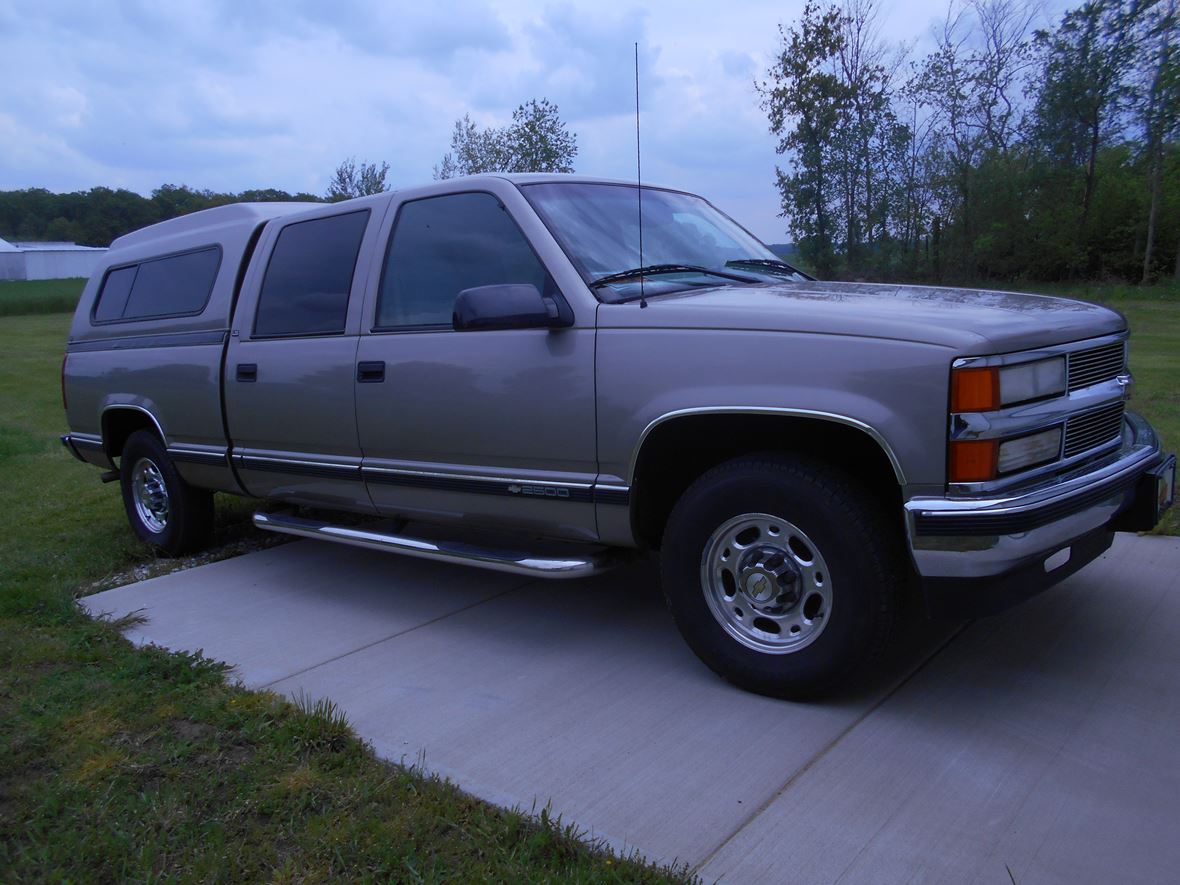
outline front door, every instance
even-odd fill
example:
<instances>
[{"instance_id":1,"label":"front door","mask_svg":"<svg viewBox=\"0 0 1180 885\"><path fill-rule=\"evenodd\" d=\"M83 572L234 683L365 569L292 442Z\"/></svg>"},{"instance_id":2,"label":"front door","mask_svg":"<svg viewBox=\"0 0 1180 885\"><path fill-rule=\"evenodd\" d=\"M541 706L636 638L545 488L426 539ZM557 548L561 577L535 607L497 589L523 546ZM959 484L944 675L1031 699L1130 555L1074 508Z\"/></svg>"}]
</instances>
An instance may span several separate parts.
<instances>
[{"instance_id":1,"label":"front door","mask_svg":"<svg viewBox=\"0 0 1180 885\"><path fill-rule=\"evenodd\" d=\"M596 477L593 316L575 316L573 326L560 329L453 331L452 306L463 289L498 284L533 284L545 297L563 299L552 277L530 245L505 203L491 192L468 192L413 200L400 205L388 244L370 330L361 336L357 362L370 376L357 375L357 420L364 457L363 474L373 502L382 513L532 531L545 535L590 540L596 537L592 486Z\"/></svg>"}]
</instances>

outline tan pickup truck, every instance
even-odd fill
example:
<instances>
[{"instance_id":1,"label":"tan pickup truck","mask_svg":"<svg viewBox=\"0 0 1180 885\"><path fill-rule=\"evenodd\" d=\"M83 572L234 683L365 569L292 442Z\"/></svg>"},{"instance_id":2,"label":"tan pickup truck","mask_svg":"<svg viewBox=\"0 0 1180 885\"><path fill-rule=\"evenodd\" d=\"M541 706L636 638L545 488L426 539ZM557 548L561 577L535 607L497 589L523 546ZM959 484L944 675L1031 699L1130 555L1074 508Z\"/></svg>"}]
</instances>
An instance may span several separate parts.
<instances>
[{"instance_id":1,"label":"tan pickup truck","mask_svg":"<svg viewBox=\"0 0 1180 885\"><path fill-rule=\"evenodd\" d=\"M128 516L137 535L171 555L197 549L209 535L214 491L267 500L254 521L264 529L547 578L588 576L642 550L658 552L670 612L693 650L716 672L753 691L798 698L827 690L884 645L907 589L917 589L930 613L970 614L997 610L1076 571L1108 548L1114 529L1149 529L1172 500L1175 465L1145 420L1127 411L1127 327L1121 315L1091 303L1032 295L912 286L818 282L785 263L739 225L698 196L658 187L642 189L642 253L637 185L567 176L494 176L455 179L336 204L240 204L211 209L128 234L114 243L82 296L62 366L70 451L121 481Z\"/></svg>"}]
</instances>

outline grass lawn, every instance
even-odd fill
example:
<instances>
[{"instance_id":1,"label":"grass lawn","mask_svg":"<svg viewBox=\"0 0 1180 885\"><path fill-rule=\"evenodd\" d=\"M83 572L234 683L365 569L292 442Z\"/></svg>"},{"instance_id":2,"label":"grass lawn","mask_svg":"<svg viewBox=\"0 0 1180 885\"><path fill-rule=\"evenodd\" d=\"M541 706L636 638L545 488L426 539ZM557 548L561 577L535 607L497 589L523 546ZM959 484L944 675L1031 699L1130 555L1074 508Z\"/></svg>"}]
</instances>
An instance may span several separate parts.
<instances>
[{"instance_id":1,"label":"grass lawn","mask_svg":"<svg viewBox=\"0 0 1180 885\"><path fill-rule=\"evenodd\" d=\"M198 657L131 648L113 624L92 622L78 614L73 599L97 582L153 559L127 528L116 487L99 484L96 470L72 460L56 441L64 426L58 378L69 316L40 308L75 301L80 281L53 283L0 283L0 314L6 298L25 299L28 315L0 319L0 563L0 880L154 879L170 876L204 880L274 879L280 881L369 878L402 880L683 881L685 871L659 869L590 848L548 814L535 817L498 810L422 773L379 762L329 706L295 706L271 694L246 691L227 684L220 666ZM1180 442L1180 293L1106 290L1073 293L1108 302L1126 314L1133 330L1132 367L1137 379L1135 406L1150 418L1173 451ZM219 540L226 543L248 532L248 505L232 499L219 502ZM1159 530L1180 535L1176 510Z\"/></svg>"},{"instance_id":2,"label":"grass lawn","mask_svg":"<svg viewBox=\"0 0 1180 885\"><path fill-rule=\"evenodd\" d=\"M126 527L117 487L97 482L98 471L71 459L56 440L63 427L58 376L69 316L61 313L0 320L0 563L0 881L62 881L148 879L319 881L323 880L652 882L687 880L683 871L660 869L589 847L547 812L536 817L504 811L462 794L450 784L377 760L328 705L301 708L270 694L243 690L226 683L221 666L198 657L131 648L113 624L90 622L74 609L79 589L151 558ZM248 509L232 500L218 504L222 541L243 530Z\"/></svg>"},{"instance_id":3,"label":"grass lawn","mask_svg":"<svg viewBox=\"0 0 1180 885\"><path fill-rule=\"evenodd\" d=\"M86 280L82 278L29 281L0 281L0 316L28 315L32 314L73 313Z\"/></svg>"}]
</instances>

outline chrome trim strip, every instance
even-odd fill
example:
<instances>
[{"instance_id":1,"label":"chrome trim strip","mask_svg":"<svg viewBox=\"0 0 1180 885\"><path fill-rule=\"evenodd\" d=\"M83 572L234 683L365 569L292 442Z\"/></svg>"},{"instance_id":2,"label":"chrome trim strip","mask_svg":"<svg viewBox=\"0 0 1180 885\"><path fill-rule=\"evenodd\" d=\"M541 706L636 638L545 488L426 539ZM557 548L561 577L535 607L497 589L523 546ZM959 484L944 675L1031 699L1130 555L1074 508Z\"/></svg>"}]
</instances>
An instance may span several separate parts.
<instances>
[{"instance_id":1,"label":"chrome trim strip","mask_svg":"<svg viewBox=\"0 0 1180 885\"><path fill-rule=\"evenodd\" d=\"M607 485L596 485L593 490L595 504L630 507L630 488L625 486Z\"/></svg>"},{"instance_id":2,"label":"chrome trim strip","mask_svg":"<svg viewBox=\"0 0 1180 885\"><path fill-rule=\"evenodd\" d=\"M86 434L67 434L62 440L68 440L73 447L89 449L102 452L105 451L104 443L99 437Z\"/></svg>"},{"instance_id":3,"label":"chrome trim strip","mask_svg":"<svg viewBox=\"0 0 1180 885\"><path fill-rule=\"evenodd\" d=\"M828 421L852 427L866 433L882 448L892 466L898 483L904 487L906 481L903 469L893 451L883 436L872 426L853 418L833 413L803 409L755 406L713 406L689 408L671 411L660 416L647 425L633 450L628 466L627 477L633 486L638 458L647 437L658 425L679 417L710 414L759 414L801 417Z\"/></svg>"},{"instance_id":4,"label":"chrome trim strip","mask_svg":"<svg viewBox=\"0 0 1180 885\"><path fill-rule=\"evenodd\" d=\"M579 483L535 478L513 477L439 472L433 471L419 471L402 468L388 468L369 465L363 465L363 471L373 473L460 480L469 480L483 482L494 482L566 487L573 489L583 489L588 490L593 487L593 483Z\"/></svg>"},{"instance_id":5,"label":"chrome trim strip","mask_svg":"<svg viewBox=\"0 0 1180 885\"><path fill-rule=\"evenodd\" d=\"M993 412L951 413L951 426L949 437L950 441L998 438L1025 434L1048 428L1072 418L1082 417L1103 407L1125 401L1127 386L1111 380L1067 395L1008 407Z\"/></svg>"},{"instance_id":6,"label":"chrome trim strip","mask_svg":"<svg viewBox=\"0 0 1180 885\"><path fill-rule=\"evenodd\" d=\"M562 482L497 478L487 478L435 473L419 473L401 470L383 470L367 467L362 469L362 476L369 482L399 485L465 494L485 494L533 500L545 500L572 503L589 503L594 499L591 485Z\"/></svg>"},{"instance_id":7,"label":"chrome trim strip","mask_svg":"<svg viewBox=\"0 0 1180 885\"><path fill-rule=\"evenodd\" d=\"M80 439L70 434L60 435L60 441L70 454L78 460L84 463L88 463L79 450L79 446L84 447L91 447L100 452L104 451L101 441L95 443L89 440Z\"/></svg>"},{"instance_id":8,"label":"chrome trim strip","mask_svg":"<svg viewBox=\"0 0 1180 885\"><path fill-rule=\"evenodd\" d=\"M235 451L232 456L234 463L241 469L291 473L425 488L469 494L493 494L531 500L546 500L573 503L629 504L630 488L620 486L600 487L593 484L532 478L477 475L378 467L356 462L334 462L260 455ZM528 489L554 489L552 494L541 491L532 492Z\"/></svg>"},{"instance_id":9,"label":"chrome trim strip","mask_svg":"<svg viewBox=\"0 0 1180 885\"><path fill-rule=\"evenodd\" d=\"M334 462L325 462L297 459L286 459L235 452L232 457L239 470L253 470L274 473L286 473L330 479L338 479L354 481L361 481L360 466L358 462L353 464Z\"/></svg>"},{"instance_id":10,"label":"chrome trim strip","mask_svg":"<svg viewBox=\"0 0 1180 885\"><path fill-rule=\"evenodd\" d=\"M952 368L1014 365L1064 355L1081 350L1088 350L1119 341L1128 341L1130 331L1124 330L1123 332L1065 343L1036 349L996 355L961 357L952 362Z\"/></svg>"},{"instance_id":11,"label":"chrome trim strip","mask_svg":"<svg viewBox=\"0 0 1180 885\"><path fill-rule=\"evenodd\" d=\"M457 541L428 540L355 526L343 526L281 514L259 513L253 515L254 525L264 530L329 541L430 560L473 566L490 570L535 578L568 579L587 577L598 574L625 562L627 557L618 550L607 548L592 548L583 556L541 556L519 551L483 548Z\"/></svg>"},{"instance_id":12,"label":"chrome trim strip","mask_svg":"<svg viewBox=\"0 0 1180 885\"><path fill-rule=\"evenodd\" d=\"M1159 457L1159 444L1151 427L1135 415L1133 426L1136 438L1123 455L1103 466L1020 495L975 499L935 498L913 498L904 505L911 539L917 536L995 536L1024 532L1081 511L1126 489Z\"/></svg>"},{"instance_id":13,"label":"chrome trim strip","mask_svg":"<svg viewBox=\"0 0 1180 885\"><path fill-rule=\"evenodd\" d=\"M235 451L233 455L234 459L265 462L281 466L288 465L296 466L319 467L330 469L337 469L356 470L360 468L360 462L337 462L295 458L287 458L259 455L248 452Z\"/></svg>"},{"instance_id":14,"label":"chrome trim strip","mask_svg":"<svg viewBox=\"0 0 1180 885\"><path fill-rule=\"evenodd\" d=\"M135 349L192 346L225 345L229 335L228 330L215 330L213 331L185 331L137 336L128 336L74 341L67 344L67 352L72 353Z\"/></svg>"},{"instance_id":15,"label":"chrome trim strip","mask_svg":"<svg viewBox=\"0 0 1180 885\"><path fill-rule=\"evenodd\" d=\"M176 462L228 467L229 463L226 456L226 451L224 447L216 447L198 448L194 446L177 445L167 448L168 454L172 460Z\"/></svg>"}]
</instances>

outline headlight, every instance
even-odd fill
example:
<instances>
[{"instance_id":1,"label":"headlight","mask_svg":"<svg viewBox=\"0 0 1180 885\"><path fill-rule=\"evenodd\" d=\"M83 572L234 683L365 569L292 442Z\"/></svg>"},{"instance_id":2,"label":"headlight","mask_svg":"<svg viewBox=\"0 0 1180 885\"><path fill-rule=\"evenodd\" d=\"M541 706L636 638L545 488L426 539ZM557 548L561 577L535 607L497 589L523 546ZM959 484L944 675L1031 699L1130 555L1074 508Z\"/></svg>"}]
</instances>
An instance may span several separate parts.
<instances>
[{"instance_id":1,"label":"headlight","mask_svg":"<svg viewBox=\"0 0 1180 885\"><path fill-rule=\"evenodd\" d=\"M1050 359L1004 367L1000 369L999 379L1001 406L1047 397L1056 394L1064 393L1066 389L1066 362L1064 356Z\"/></svg>"},{"instance_id":2,"label":"headlight","mask_svg":"<svg viewBox=\"0 0 1180 885\"><path fill-rule=\"evenodd\" d=\"M1066 389L1066 362L1063 356L1009 366L967 367L952 370L951 397L951 411L955 413L993 411L1005 406L1064 393Z\"/></svg>"},{"instance_id":3,"label":"headlight","mask_svg":"<svg viewBox=\"0 0 1180 885\"><path fill-rule=\"evenodd\" d=\"M1062 432L1061 426L1048 430L1003 442L999 445L997 469L1000 474L1005 474L1019 469L1054 460L1060 455Z\"/></svg>"},{"instance_id":4,"label":"headlight","mask_svg":"<svg viewBox=\"0 0 1180 885\"><path fill-rule=\"evenodd\" d=\"M1055 460L1059 457L1063 430L1060 425L1046 430L1009 440L993 439L954 441L949 444L949 481L954 482L984 482L993 480L1002 475Z\"/></svg>"}]
</instances>

